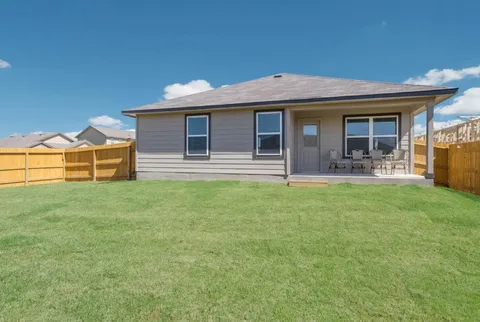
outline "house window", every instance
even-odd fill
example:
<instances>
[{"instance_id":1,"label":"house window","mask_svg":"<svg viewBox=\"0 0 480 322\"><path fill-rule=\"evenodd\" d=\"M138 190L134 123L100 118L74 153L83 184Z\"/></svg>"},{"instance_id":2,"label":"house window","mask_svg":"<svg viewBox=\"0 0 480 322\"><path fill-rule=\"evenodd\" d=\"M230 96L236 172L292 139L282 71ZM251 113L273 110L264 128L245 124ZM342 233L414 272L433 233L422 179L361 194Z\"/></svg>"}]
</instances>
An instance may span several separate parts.
<instances>
[{"instance_id":1,"label":"house window","mask_svg":"<svg viewBox=\"0 0 480 322\"><path fill-rule=\"evenodd\" d=\"M318 147L318 126L315 124L305 124L303 127L303 139L304 141L303 146L306 147Z\"/></svg>"},{"instance_id":2,"label":"house window","mask_svg":"<svg viewBox=\"0 0 480 322\"><path fill-rule=\"evenodd\" d=\"M209 146L209 115L190 115L186 117L186 156L208 156L210 147Z\"/></svg>"},{"instance_id":3,"label":"house window","mask_svg":"<svg viewBox=\"0 0 480 322\"><path fill-rule=\"evenodd\" d=\"M350 117L345 117L345 150L344 152L346 156L351 156L351 151L355 149L363 150L366 153L375 149L382 150L384 154L391 154L393 149L396 149L398 145L398 127L399 115L389 115L387 116L372 116Z\"/></svg>"},{"instance_id":4,"label":"house window","mask_svg":"<svg viewBox=\"0 0 480 322\"><path fill-rule=\"evenodd\" d=\"M256 118L255 140L256 144L256 154L260 156L277 156L282 155L283 142L282 135L283 137L282 111L270 111L266 112L256 112L255 116Z\"/></svg>"}]
</instances>

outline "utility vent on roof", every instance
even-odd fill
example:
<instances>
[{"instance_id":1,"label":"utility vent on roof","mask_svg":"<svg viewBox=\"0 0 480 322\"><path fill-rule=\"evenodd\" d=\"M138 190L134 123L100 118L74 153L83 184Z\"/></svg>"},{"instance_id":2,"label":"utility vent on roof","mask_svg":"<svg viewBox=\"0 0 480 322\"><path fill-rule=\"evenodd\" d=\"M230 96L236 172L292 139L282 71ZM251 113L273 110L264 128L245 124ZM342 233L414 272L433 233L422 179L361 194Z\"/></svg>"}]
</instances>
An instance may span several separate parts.
<instances>
[{"instance_id":1,"label":"utility vent on roof","mask_svg":"<svg viewBox=\"0 0 480 322\"><path fill-rule=\"evenodd\" d=\"M280 74L276 75L274 75L273 78L280 78L283 76Z\"/></svg>"}]
</instances>

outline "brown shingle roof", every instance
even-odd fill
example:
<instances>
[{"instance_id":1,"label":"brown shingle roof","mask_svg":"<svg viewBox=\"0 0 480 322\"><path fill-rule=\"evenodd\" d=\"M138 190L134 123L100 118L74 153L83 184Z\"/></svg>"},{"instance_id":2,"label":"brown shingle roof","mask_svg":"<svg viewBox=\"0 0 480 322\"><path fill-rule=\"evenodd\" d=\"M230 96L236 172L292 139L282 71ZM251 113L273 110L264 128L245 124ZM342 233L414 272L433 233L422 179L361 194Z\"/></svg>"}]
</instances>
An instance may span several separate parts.
<instances>
[{"instance_id":1,"label":"brown shingle roof","mask_svg":"<svg viewBox=\"0 0 480 322\"><path fill-rule=\"evenodd\" d=\"M87 129L92 128L98 131L103 134L107 137L110 138L129 139L134 140L135 138L135 131L123 130L105 127L97 126L89 126L77 135L76 138L77 138L83 134Z\"/></svg>"},{"instance_id":2,"label":"brown shingle roof","mask_svg":"<svg viewBox=\"0 0 480 322\"><path fill-rule=\"evenodd\" d=\"M123 114L131 114L161 111L190 110L223 107L234 107L268 105L328 101L337 101L353 99L379 98L450 94L455 94L458 89L454 88L381 82L345 79L291 74L278 74L215 89L208 91L125 110Z\"/></svg>"},{"instance_id":3,"label":"brown shingle roof","mask_svg":"<svg viewBox=\"0 0 480 322\"><path fill-rule=\"evenodd\" d=\"M4 138L0 139L0 147L5 148L27 148L35 146L39 144L43 144L48 145L42 142L58 135L67 138L72 142L73 140L58 132L45 132L43 133L31 134L21 135L23 134L18 135L14 135Z\"/></svg>"},{"instance_id":4,"label":"brown shingle roof","mask_svg":"<svg viewBox=\"0 0 480 322\"><path fill-rule=\"evenodd\" d=\"M52 148L75 148L84 144L86 144L91 147L92 143L86 140L79 140L67 144L57 143L42 143L49 146Z\"/></svg>"}]
</instances>

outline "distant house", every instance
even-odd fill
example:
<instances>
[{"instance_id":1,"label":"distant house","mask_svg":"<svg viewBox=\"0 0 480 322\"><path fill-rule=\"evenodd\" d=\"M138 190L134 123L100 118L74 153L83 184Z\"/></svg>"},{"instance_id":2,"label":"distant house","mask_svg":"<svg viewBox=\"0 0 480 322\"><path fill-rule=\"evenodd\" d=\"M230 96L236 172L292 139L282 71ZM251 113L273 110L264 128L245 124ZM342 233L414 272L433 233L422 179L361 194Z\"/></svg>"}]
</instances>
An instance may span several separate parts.
<instances>
[{"instance_id":1,"label":"distant house","mask_svg":"<svg viewBox=\"0 0 480 322\"><path fill-rule=\"evenodd\" d=\"M0 139L0 148L72 148L87 147L91 145L91 143L85 140L81 140L75 141L71 138L61 133L57 132L46 132L44 133L31 134L23 135L22 134L16 135L12 135L6 138Z\"/></svg>"},{"instance_id":2,"label":"distant house","mask_svg":"<svg viewBox=\"0 0 480 322\"><path fill-rule=\"evenodd\" d=\"M133 131L121 130L112 128L95 126L89 126L77 135L76 138L79 140L86 140L90 142L95 145L100 145L122 143L127 142L135 140L135 132Z\"/></svg>"},{"instance_id":3,"label":"distant house","mask_svg":"<svg viewBox=\"0 0 480 322\"><path fill-rule=\"evenodd\" d=\"M461 123L448 126L434 131L434 141L440 143L450 144L468 142L476 141L480 141L480 117L470 116L465 118L469 119L469 121ZM426 134L421 134L415 137L416 140L426 140Z\"/></svg>"}]
</instances>

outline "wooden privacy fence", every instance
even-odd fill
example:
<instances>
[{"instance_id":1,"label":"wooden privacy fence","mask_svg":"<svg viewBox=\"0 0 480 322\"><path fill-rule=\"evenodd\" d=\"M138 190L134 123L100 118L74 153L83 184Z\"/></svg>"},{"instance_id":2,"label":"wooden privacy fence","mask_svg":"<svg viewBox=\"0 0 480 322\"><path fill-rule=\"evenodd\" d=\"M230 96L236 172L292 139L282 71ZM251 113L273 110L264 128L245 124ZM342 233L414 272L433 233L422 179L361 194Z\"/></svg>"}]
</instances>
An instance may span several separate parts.
<instances>
[{"instance_id":1,"label":"wooden privacy fence","mask_svg":"<svg viewBox=\"0 0 480 322\"><path fill-rule=\"evenodd\" d=\"M453 189L480 195L480 141L457 144L443 144L435 143L434 152L434 164L435 184L449 187ZM426 170L426 147L424 141L415 141L414 160L414 174L424 175Z\"/></svg>"},{"instance_id":2,"label":"wooden privacy fence","mask_svg":"<svg viewBox=\"0 0 480 322\"><path fill-rule=\"evenodd\" d=\"M38 148L24 149L6 149L0 148L0 187L52 183L66 181L104 181L133 179L135 175L135 141L113 145L95 146L84 148L60 149L42 149Z\"/></svg>"},{"instance_id":3,"label":"wooden privacy fence","mask_svg":"<svg viewBox=\"0 0 480 322\"><path fill-rule=\"evenodd\" d=\"M106 181L135 179L135 142L129 142L120 144L67 149L42 149L38 148L24 149L9 149L0 148L0 187L41 184L68 181ZM435 184L446 186L455 189L480 195L480 141L448 145L435 143L434 152L434 162ZM426 169L426 147L424 141L415 141L414 152L414 174L425 175Z\"/></svg>"},{"instance_id":4,"label":"wooden privacy fence","mask_svg":"<svg viewBox=\"0 0 480 322\"><path fill-rule=\"evenodd\" d=\"M449 148L447 144L441 144L435 143L434 148L434 164L435 184L444 186L448 186L449 180ZM415 141L414 152L414 174L421 175L426 175L426 155L427 149L425 141Z\"/></svg>"},{"instance_id":5,"label":"wooden privacy fence","mask_svg":"<svg viewBox=\"0 0 480 322\"><path fill-rule=\"evenodd\" d=\"M468 192L480 195L480 141L472 142L458 144L453 144L449 145L449 187L461 191Z\"/></svg>"}]
</instances>

